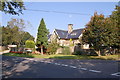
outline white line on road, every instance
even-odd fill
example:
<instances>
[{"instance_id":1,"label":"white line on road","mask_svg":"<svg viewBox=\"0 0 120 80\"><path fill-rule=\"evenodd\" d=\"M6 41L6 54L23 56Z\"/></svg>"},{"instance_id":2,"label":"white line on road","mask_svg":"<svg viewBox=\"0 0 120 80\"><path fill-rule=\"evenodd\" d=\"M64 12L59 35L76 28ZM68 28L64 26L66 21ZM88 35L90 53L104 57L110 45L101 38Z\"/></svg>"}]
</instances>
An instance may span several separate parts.
<instances>
[{"instance_id":1,"label":"white line on road","mask_svg":"<svg viewBox=\"0 0 120 80\"><path fill-rule=\"evenodd\" d=\"M101 71L94 70L90 70L88 71L99 73L101 73Z\"/></svg>"},{"instance_id":2,"label":"white line on road","mask_svg":"<svg viewBox=\"0 0 120 80\"><path fill-rule=\"evenodd\" d=\"M35 60L33 61L37 61L39 60Z\"/></svg>"},{"instance_id":3,"label":"white line on road","mask_svg":"<svg viewBox=\"0 0 120 80\"><path fill-rule=\"evenodd\" d=\"M39 62L43 62L45 61L41 61Z\"/></svg>"},{"instance_id":4,"label":"white line on road","mask_svg":"<svg viewBox=\"0 0 120 80\"><path fill-rule=\"evenodd\" d=\"M68 66L72 68L76 68L78 67L72 66Z\"/></svg>"},{"instance_id":5,"label":"white line on road","mask_svg":"<svg viewBox=\"0 0 120 80\"><path fill-rule=\"evenodd\" d=\"M115 73L111 74L112 75L116 76L120 76L120 72Z\"/></svg>"},{"instance_id":6,"label":"white line on road","mask_svg":"<svg viewBox=\"0 0 120 80\"><path fill-rule=\"evenodd\" d=\"M25 59L29 60L33 60L35 59L26 58Z\"/></svg>"},{"instance_id":7,"label":"white line on road","mask_svg":"<svg viewBox=\"0 0 120 80\"><path fill-rule=\"evenodd\" d=\"M61 64L63 66L67 66L69 65Z\"/></svg>"},{"instance_id":8,"label":"white line on road","mask_svg":"<svg viewBox=\"0 0 120 80\"><path fill-rule=\"evenodd\" d=\"M65 64L54 63L50 62L46 62L47 63L58 65L65 66L69 66ZM88 71L99 73L101 73L101 71L94 70L90 70ZM116 73L110 75L119 76L120 76L120 73L120 72ZM78 68L75 66L70 66L68 67L74 68ZM86 68L80 68L78 69L87 70L87 68ZM45 62L45 61L39 61L41 62ZM28 60L32 60L34 59L30 59ZM35 61L37 61L36 59ZM119 74L119 75L118 75L118 74Z\"/></svg>"},{"instance_id":9,"label":"white line on road","mask_svg":"<svg viewBox=\"0 0 120 80\"><path fill-rule=\"evenodd\" d=\"M87 70L87 68L86 68L80 68L78 69Z\"/></svg>"},{"instance_id":10,"label":"white line on road","mask_svg":"<svg viewBox=\"0 0 120 80\"><path fill-rule=\"evenodd\" d=\"M30 60L35 60L33 59L27 59Z\"/></svg>"},{"instance_id":11,"label":"white line on road","mask_svg":"<svg viewBox=\"0 0 120 80\"><path fill-rule=\"evenodd\" d=\"M61 65L58 63L53 63L56 65Z\"/></svg>"},{"instance_id":12,"label":"white line on road","mask_svg":"<svg viewBox=\"0 0 120 80\"><path fill-rule=\"evenodd\" d=\"M52 63L50 62L45 62L48 63Z\"/></svg>"}]
</instances>

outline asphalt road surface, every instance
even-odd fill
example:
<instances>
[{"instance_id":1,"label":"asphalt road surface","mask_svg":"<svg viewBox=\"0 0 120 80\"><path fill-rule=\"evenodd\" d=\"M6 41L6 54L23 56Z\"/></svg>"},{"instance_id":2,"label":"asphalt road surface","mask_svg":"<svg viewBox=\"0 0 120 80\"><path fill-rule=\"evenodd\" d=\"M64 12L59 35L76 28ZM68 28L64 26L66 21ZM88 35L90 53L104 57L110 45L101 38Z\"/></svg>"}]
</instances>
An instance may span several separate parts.
<instances>
[{"instance_id":1,"label":"asphalt road surface","mask_svg":"<svg viewBox=\"0 0 120 80\"><path fill-rule=\"evenodd\" d=\"M46 59L30 58L14 57L6 56L2 56L2 78L115 78L120 79L119 61L105 60L81 60L75 59L77 60L71 59Z\"/></svg>"}]
</instances>

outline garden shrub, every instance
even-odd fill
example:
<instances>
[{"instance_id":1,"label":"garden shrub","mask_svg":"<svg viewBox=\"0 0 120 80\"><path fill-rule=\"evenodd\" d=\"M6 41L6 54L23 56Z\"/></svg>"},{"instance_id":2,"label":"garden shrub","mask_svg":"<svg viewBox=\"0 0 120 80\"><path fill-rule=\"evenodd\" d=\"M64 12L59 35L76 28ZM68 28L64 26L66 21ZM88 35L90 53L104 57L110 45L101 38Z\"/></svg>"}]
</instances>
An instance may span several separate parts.
<instances>
[{"instance_id":1,"label":"garden shrub","mask_svg":"<svg viewBox=\"0 0 120 80\"><path fill-rule=\"evenodd\" d=\"M84 51L80 50L79 51L75 51L74 54L75 55L80 55L84 54Z\"/></svg>"},{"instance_id":2,"label":"garden shrub","mask_svg":"<svg viewBox=\"0 0 120 80\"><path fill-rule=\"evenodd\" d=\"M58 48L59 48L59 44L55 42L51 42L53 43L48 44L47 49L47 54L51 55L49 54L55 54Z\"/></svg>"},{"instance_id":3,"label":"garden shrub","mask_svg":"<svg viewBox=\"0 0 120 80\"><path fill-rule=\"evenodd\" d=\"M26 48L33 48L34 50L35 46L35 42L31 40L27 40L25 43Z\"/></svg>"},{"instance_id":4,"label":"garden shrub","mask_svg":"<svg viewBox=\"0 0 120 80\"><path fill-rule=\"evenodd\" d=\"M97 55L95 51L96 50L90 49L80 49L79 51L75 51L74 55L89 55L96 56Z\"/></svg>"},{"instance_id":5,"label":"garden shrub","mask_svg":"<svg viewBox=\"0 0 120 80\"><path fill-rule=\"evenodd\" d=\"M70 48L68 47L63 47L62 54L67 55L71 55Z\"/></svg>"}]
</instances>

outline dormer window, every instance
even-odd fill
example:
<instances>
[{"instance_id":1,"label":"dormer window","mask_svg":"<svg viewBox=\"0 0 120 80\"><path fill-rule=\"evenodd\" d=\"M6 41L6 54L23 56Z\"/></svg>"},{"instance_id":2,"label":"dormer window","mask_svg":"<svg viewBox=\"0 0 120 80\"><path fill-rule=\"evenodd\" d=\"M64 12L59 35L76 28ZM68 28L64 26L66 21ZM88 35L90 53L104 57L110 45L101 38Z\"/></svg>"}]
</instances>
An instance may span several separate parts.
<instances>
[{"instance_id":1,"label":"dormer window","mask_svg":"<svg viewBox=\"0 0 120 80\"><path fill-rule=\"evenodd\" d=\"M74 36L72 35L76 35L76 33L72 33L71 35Z\"/></svg>"}]
</instances>

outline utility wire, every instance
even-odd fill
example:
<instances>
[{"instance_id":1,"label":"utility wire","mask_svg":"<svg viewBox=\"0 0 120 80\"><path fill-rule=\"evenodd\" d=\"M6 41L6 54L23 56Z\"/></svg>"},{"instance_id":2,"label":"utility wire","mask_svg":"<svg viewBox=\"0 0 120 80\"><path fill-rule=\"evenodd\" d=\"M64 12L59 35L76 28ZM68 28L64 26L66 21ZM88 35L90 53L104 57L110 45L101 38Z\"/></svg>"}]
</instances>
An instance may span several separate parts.
<instances>
[{"instance_id":1,"label":"utility wire","mask_svg":"<svg viewBox=\"0 0 120 80\"><path fill-rule=\"evenodd\" d=\"M39 10L31 9L27 9L25 10L32 11L36 11L43 12L52 13L50 12L55 13L69 14L80 15L84 15L93 16L90 14L79 13L67 12L57 11L53 11L43 10Z\"/></svg>"}]
</instances>

